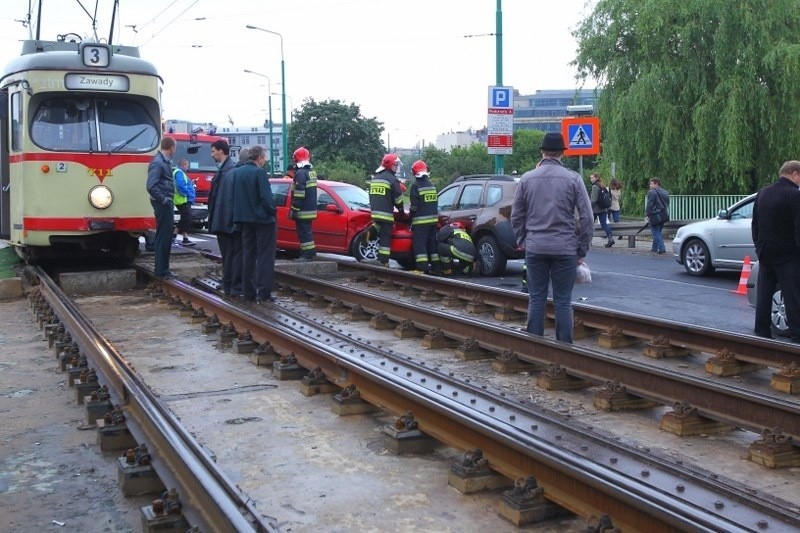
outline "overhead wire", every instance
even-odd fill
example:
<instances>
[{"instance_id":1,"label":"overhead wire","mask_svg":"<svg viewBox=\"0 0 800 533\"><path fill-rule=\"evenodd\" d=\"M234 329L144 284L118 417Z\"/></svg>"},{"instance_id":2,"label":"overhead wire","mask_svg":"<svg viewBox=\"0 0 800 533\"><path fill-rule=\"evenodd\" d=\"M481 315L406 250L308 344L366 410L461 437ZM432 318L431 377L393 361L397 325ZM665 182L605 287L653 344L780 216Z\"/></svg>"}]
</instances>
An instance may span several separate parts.
<instances>
[{"instance_id":1,"label":"overhead wire","mask_svg":"<svg viewBox=\"0 0 800 533\"><path fill-rule=\"evenodd\" d=\"M194 1L165 25L159 30L155 33L150 36L150 38L143 42L141 46L145 45L175 22L179 18L182 16L199 2L199 0L194 0Z\"/></svg>"},{"instance_id":2,"label":"overhead wire","mask_svg":"<svg viewBox=\"0 0 800 533\"><path fill-rule=\"evenodd\" d=\"M164 13L179 1L177 0L172 0L168 5L149 20L141 25L132 25L134 32L138 33L138 32L145 28L156 20Z\"/></svg>"}]
</instances>

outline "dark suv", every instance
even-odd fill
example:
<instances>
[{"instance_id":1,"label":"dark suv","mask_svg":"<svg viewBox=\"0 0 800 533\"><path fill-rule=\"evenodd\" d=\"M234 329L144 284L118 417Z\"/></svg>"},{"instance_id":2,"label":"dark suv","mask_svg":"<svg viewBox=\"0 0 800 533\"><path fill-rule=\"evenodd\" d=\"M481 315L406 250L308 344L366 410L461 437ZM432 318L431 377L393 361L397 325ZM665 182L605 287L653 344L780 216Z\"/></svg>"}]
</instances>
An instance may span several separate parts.
<instances>
[{"instance_id":1,"label":"dark suv","mask_svg":"<svg viewBox=\"0 0 800 533\"><path fill-rule=\"evenodd\" d=\"M510 222L511 207L517 183L516 179L507 175L496 175L483 174L475 175L461 176L440 191L438 195L438 207L441 224L459 221L464 224L473 240L482 259L482 275L495 276L503 273L508 259L516 259L524 257L524 251L518 247Z\"/></svg>"}]
</instances>

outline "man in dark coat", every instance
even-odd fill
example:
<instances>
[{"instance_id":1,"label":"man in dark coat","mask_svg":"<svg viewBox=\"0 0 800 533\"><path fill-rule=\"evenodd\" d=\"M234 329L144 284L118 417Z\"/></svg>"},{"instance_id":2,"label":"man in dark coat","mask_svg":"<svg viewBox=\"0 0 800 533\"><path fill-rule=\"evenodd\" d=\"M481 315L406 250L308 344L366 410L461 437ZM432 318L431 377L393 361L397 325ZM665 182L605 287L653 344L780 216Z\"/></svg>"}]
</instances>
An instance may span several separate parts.
<instances>
[{"instance_id":1,"label":"man in dark coat","mask_svg":"<svg viewBox=\"0 0 800 533\"><path fill-rule=\"evenodd\" d=\"M779 284L783 297L791 341L800 343L800 289L797 284L800 273L800 188L800 161L787 161L781 167L778 181L761 189L758 193L753 205L753 216L751 226L752 236L759 262L758 285L755 319L755 335L762 337L771 338L771 318L772 298Z\"/></svg>"},{"instance_id":2,"label":"man in dark coat","mask_svg":"<svg viewBox=\"0 0 800 533\"><path fill-rule=\"evenodd\" d=\"M173 202L174 186L171 161L176 149L176 142L174 138L166 136L161 141L160 150L153 158L149 164L146 185L156 220L156 232L153 246L155 254L154 275L159 278L170 279L175 277L169 269L169 265L174 223L174 206Z\"/></svg>"},{"instance_id":3,"label":"man in dark coat","mask_svg":"<svg viewBox=\"0 0 800 533\"><path fill-rule=\"evenodd\" d=\"M276 250L276 208L267 173L264 167L267 157L265 149L259 145L249 148L249 161L233 171L233 194L234 222L241 227L242 243L242 296L245 301L267 302L275 301L271 293L274 281L274 270Z\"/></svg>"},{"instance_id":4,"label":"man in dark coat","mask_svg":"<svg viewBox=\"0 0 800 533\"><path fill-rule=\"evenodd\" d=\"M226 140L216 140L211 147L211 156L218 163L219 167L212 181L208 202L209 216L209 232L216 235L223 264L223 271L222 283L224 295L237 296L242 294L242 254L241 233L234 223L233 218L233 170L235 165L230 157L230 149Z\"/></svg>"}]
</instances>

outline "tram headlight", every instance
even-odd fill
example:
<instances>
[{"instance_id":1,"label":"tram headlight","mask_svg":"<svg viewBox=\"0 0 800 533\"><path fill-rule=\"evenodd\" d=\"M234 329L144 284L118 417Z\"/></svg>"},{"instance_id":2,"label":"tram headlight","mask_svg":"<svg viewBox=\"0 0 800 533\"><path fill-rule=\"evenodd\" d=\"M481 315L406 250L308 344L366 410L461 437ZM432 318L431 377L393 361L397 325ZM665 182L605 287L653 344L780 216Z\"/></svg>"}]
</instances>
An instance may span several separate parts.
<instances>
[{"instance_id":1,"label":"tram headlight","mask_svg":"<svg viewBox=\"0 0 800 533\"><path fill-rule=\"evenodd\" d=\"M102 185L98 185L89 190L89 201L92 206L98 209L106 209L113 203L113 195L111 191L107 186Z\"/></svg>"}]
</instances>

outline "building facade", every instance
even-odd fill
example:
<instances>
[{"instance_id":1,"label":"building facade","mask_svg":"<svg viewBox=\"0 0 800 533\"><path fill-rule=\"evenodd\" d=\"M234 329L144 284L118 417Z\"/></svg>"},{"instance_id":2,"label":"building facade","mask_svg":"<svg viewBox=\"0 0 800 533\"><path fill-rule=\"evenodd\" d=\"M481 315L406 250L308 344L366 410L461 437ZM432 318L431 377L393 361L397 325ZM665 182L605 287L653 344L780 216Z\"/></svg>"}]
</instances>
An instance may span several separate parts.
<instances>
[{"instance_id":1,"label":"building facade","mask_svg":"<svg viewBox=\"0 0 800 533\"><path fill-rule=\"evenodd\" d=\"M546 132L561 132L561 120L569 116L567 110L568 106L583 105L592 105L596 110L596 103L602 89L569 89L567 90L539 90L532 94L521 95L517 90L514 95L514 114L513 127L515 132L524 129L540 130ZM450 153L454 147L465 147L475 143L487 143L487 133L486 129L444 133L436 137L435 147Z\"/></svg>"},{"instance_id":2,"label":"building facade","mask_svg":"<svg viewBox=\"0 0 800 533\"><path fill-rule=\"evenodd\" d=\"M271 166L271 161L275 162L272 174L282 174L286 167L286 160L282 151L282 136L283 130L281 124L272 124L271 139L269 124L265 125L236 127L232 126L218 128L218 134L227 137L231 146L231 158L238 159L239 150L257 145L264 147L267 152L267 164Z\"/></svg>"},{"instance_id":3,"label":"building facade","mask_svg":"<svg viewBox=\"0 0 800 533\"><path fill-rule=\"evenodd\" d=\"M514 130L527 129L540 130L546 132L556 132L561 131L561 121L568 116L567 106L580 105L592 105L596 108L597 100L600 95L601 89L584 89L576 90L538 90L534 94L522 95L515 91L514 100Z\"/></svg>"}]
</instances>

